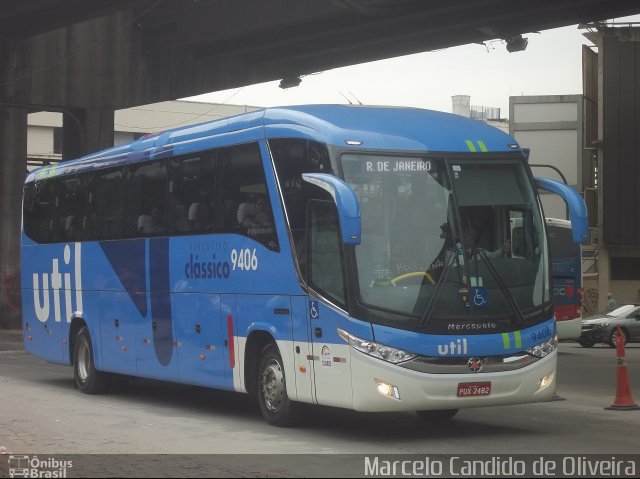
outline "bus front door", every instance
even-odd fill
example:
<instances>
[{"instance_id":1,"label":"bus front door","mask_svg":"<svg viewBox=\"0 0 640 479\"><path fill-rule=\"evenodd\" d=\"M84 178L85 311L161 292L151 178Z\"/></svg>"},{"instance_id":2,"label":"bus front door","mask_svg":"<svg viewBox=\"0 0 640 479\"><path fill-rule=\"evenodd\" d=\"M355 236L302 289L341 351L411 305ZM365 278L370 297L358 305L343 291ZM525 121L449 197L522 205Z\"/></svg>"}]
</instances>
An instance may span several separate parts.
<instances>
[{"instance_id":1,"label":"bus front door","mask_svg":"<svg viewBox=\"0 0 640 479\"><path fill-rule=\"evenodd\" d=\"M338 328L345 328L346 324L344 314L313 297L309 297L308 306L308 312L312 344L312 353L316 400L318 404L339 407L352 407L351 376L351 368L349 362L349 346L338 336Z\"/></svg>"}]
</instances>

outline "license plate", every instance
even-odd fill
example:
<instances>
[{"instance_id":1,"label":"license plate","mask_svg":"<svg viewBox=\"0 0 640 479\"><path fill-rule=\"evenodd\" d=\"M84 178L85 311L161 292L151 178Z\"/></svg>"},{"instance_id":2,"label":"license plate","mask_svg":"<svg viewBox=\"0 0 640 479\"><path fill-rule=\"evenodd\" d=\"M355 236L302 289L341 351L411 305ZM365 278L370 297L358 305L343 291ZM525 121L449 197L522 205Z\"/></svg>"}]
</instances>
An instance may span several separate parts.
<instances>
[{"instance_id":1,"label":"license plate","mask_svg":"<svg viewBox=\"0 0 640 479\"><path fill-rule=\"evenodd\" d=\"M490 395L491 391L491 382L483 382L479 383L459 383L457 390L457 397L485 396Z\"/></svg>"}]
</instances>

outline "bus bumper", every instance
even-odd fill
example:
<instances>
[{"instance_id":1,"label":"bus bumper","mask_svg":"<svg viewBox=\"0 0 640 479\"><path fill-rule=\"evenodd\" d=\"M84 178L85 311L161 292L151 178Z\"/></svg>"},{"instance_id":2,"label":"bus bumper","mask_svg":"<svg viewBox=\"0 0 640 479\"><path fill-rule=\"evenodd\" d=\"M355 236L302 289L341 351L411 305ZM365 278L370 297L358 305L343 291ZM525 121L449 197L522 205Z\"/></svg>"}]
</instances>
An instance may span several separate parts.
<instances>
[{"instance_id":1,"label":"bus bumper","mask_svg":"<svg viewBox=\"0 0 640 479\"><path fill-rule=\"evenodd\" d=\"M353 393L353 405L355 410L372 412L425 410L434 409L453 409L527 403L551 400L555 390L557 355L557 351L528 366L512 371L470 374L431 374L414 371L376 359L351 350ZM460 383L487 383L491 383L490 394L482 396L458 397L458 388ZM379 390L379 383L388 384L397 395L384 395ZM545 384L541 387L541 382L546 378Z\"/></svg>"}]
</instances>

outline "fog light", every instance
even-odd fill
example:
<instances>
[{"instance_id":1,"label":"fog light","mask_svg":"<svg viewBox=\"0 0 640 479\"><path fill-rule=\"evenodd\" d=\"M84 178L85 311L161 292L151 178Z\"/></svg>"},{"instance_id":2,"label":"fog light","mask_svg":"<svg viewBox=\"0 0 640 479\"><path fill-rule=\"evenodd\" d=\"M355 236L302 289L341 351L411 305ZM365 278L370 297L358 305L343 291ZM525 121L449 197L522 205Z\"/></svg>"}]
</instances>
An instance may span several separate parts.
<instances>
[{"instance_id":1,"label":"fog light","mask_svg":"<svg viewBox=\"0 0 640 479\"><path fill-rule=\"evenodd\" d=\"M399 390L396 386L392 385L380 380L376 380L376 387L378 392L384 396L400 400Z\"/></svg>"},{"instance_id":2,"label":"fog light","mask_svg":"<svg viewBox=\"0 0 640 479\"><path fill-rule=\"evenodd\" d=\"M542 378L539 382L538 389L538 391L542 390L549 386L553 381L554 377L554 373L550 373Z\"/></svg>"}]
</instances>

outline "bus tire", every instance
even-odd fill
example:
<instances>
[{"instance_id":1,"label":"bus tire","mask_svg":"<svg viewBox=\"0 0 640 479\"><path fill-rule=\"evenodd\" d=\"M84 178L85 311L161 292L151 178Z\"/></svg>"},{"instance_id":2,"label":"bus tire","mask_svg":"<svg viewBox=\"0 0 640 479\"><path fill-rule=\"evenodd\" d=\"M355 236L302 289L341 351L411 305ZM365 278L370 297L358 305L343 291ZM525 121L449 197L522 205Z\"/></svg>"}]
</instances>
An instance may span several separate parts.
<instances>
[{"instance_id":1,"label":"bus tire","mask_svg":"<svg viewBox=\"0 0 640 479\"><path fill-rule=\"evenodd\" d=\"M73 364L75 385L82 393L89 394L98 394L103 392L109 387L109 374L98 371L95 367L94 357L91 339L88 329L85 325L78 332L74 346L74 360Z\"/></svg>"},{"instance_id":2,"label":"bus tire","mask_svg":"<svg viewBox=\"0 0 640 479\"><path fill-rule=\"evenodd\" d=\"M444 409L442 410L422 410L416 411L419 416L424 420L430 422L442 422L447 421L454 417L458 413L459 409Z\"/></svg>"},{"instance_id":3,"label":"bus tire","mask_svg":"<svg viewBox=\"0 0 640 479\"><path fill-rule=\"evenodd\" d=\"M281 356L276 345L270 342L263 350L257 371L257 392L259 405L263 416L269 424L280 427L287 427L293 425L297 420L298 404L290 400L287 394L285 373Z\"/></svg>"}]
</instances>

